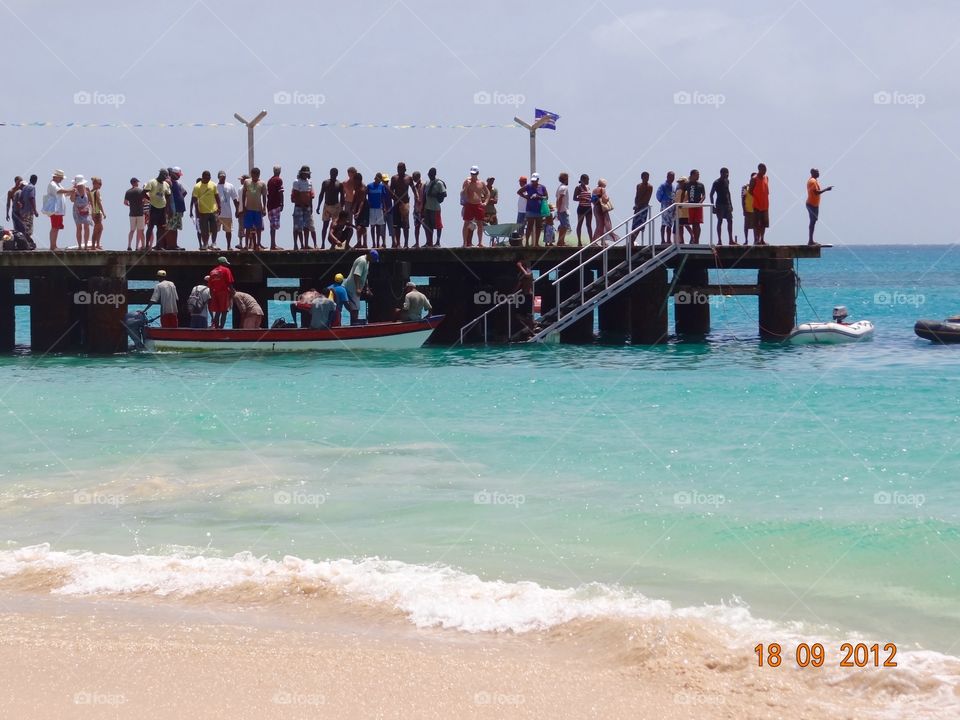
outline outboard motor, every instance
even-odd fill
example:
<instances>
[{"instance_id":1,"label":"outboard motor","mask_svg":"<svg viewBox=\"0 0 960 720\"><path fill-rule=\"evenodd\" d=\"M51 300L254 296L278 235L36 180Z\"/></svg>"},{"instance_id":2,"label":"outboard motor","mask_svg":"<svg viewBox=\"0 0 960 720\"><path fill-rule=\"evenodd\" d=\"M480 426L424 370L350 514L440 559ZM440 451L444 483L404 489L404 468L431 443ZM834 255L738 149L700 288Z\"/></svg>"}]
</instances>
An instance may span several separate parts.
<instances>
[{"instance_id":1,"label":"outboard motor","mask_svg":"<svg viewBox=\"0 0 960 720\"><path fill-rule=\"evenodd\" d=\"M145 348L144 335L143 331L147 324L146 314L140 310L135 312L128 312L125 317L124 326L136 349L141 350Z\"/></svg>"},{"instance_id":2,"label":"outboard motor","mask_svg":"<svg viewBox=\"0 0 960 720\"><path fill-rule=\"evenodd\" d=\"M834 306L832 317L834 322L842 324L848 316L848 312L846 306Z\"/></svg>"}]
</instances>

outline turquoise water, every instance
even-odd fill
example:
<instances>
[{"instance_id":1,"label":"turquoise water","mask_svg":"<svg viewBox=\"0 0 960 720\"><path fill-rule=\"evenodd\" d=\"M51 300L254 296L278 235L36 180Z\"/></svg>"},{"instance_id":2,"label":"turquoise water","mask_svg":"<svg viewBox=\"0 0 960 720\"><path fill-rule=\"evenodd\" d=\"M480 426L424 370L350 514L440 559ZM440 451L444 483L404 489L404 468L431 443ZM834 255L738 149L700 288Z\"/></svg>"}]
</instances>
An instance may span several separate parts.
<instances>
[{"instance_id":1,"label":"turquoise water","mask_svg":"<svg viewBox=\"0 0 960 720\"><path fill-rule=\"evenodd\" d=\"M934 347L911 333L917 317L942 318L959 311L960 253L953 247L825 249L823 260L800 263L804 294L798 304L801 320L828 317L833 304L847 304L852 319L872 319L878 327L874 341L852 346L794 348L758 343L755 298L728 298L715 304L709 342L648 347L429 348L407 353L197 357L172 354L99 358L13 356L0 358L0 456L0 538L11 548L50 542L53 549L132 555L199 554L331 559L377 557L421 565L437 564L504 581L532 580L558 588L598 582L689 605L743 602L758 616L861 631L886 639L957 654L950 628L960 622L960 464L958 458L960 348ZM750 274L727 273L726 280L750 282Z\"/></svg>"}]
</instances>

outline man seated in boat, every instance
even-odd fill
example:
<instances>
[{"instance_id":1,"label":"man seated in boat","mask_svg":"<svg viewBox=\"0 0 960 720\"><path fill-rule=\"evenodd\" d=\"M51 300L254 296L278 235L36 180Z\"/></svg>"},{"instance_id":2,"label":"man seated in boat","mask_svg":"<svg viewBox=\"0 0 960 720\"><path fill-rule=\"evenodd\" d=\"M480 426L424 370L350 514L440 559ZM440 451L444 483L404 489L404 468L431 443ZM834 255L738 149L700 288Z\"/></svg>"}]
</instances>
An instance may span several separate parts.
<instances>
[{"instance_id":1,"label":"man seated in boat","mask_svg":"<svg viewBox=\"0 0 960 720\"><path fill-rule=\"evenodd\" d=\"M298 325L298 314L300 317L299 327L303 328L310 327L310 314L312 310L313 301L320 296L320 292L314 288L310 288L299 295L294 302L291 303L290 308L294 325Z\"/></svg>"},{"instance_id":2,"label":"man seated in boat","mask_svg":"<svg viewBox=\"0 0 960 720\"><path fill-rule=\"evenodd\" d=\"M405 288L405 295L402 309L396 310L396 319L402 322L418 321L422 319L425 311L428 315L432 309L432 306L429 300L423 293L418 290L416 285L412 282L407 282Z\"/></svg>"},{"instance_id":3,"label":"man seated in boat","mask_svg":"<svg viewBox=\"0 0 960 720\"><path fill-rule=\"evenodd\" d=\"M310 315L310 329L329 329L333 326L334 318L337 308L337 303L328 296L318 294L318 296L313 300Z\"/></svg>"}]
</instances>

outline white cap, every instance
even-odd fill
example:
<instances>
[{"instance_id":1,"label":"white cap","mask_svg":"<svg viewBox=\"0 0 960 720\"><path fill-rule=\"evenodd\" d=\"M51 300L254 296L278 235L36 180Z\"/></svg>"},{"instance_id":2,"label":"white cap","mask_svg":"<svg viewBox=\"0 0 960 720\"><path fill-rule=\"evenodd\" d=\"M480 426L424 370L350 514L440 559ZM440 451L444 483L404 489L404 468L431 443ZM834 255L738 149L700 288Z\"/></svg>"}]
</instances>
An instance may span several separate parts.
<instances>
[{"instance_id":1,"label":"white cap","mask_svg":"<svg viewBox=\"0 0 960 720\"><path fill-rule=\"evenodd\" d=\"M473 165L470 169L470 174L473 175L478 175L479 173L479 168L477 165Z\"/></svg>"},{"instance_id":2,"label":"white cap","mask_svg":"<svg viewBox=\"0 0 960 720\"><path fill-rule=\"evenodd\" d=\"M77 175L74 177L73 184L75 186L81 186L86 185L86 180L83 175Z\"/></svg>"},{"instance_id":3,"label":"white cap","mask_svg":"<svg viewBox=\"0 0 960 720\"><path fill-rule=\"evenodd\" d=\"M531 181L538 181L540 176L539 175L538 173L533 173L530 178Z\"/></svg>"}]
</instances>

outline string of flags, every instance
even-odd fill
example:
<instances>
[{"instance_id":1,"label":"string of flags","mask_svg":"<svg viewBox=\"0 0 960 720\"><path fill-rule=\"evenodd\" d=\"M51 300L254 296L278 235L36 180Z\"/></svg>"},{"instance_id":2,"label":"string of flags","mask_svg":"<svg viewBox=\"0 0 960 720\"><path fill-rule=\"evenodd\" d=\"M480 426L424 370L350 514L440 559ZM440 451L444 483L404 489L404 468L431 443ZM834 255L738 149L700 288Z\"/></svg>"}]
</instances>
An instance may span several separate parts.
<instances>
[{"instance_id":1,"label":"string of flags","mask_svg":"<svg viewBox=\"0 0 960 720\"><path fill-rule=\"evenodd\" d=\"M124 122L120 121L98 122L48 121L18 122L10 122L0 121L0 128L183 128L187 127L198 128L229 128L244 127L240 123L234 122ZM260 127L269 126L285 128L332 128L336 129L367 128L404 130L409 129L480 129L513 128L518 127L516 123L460 123L452 124L430 123L423 124L407 123L401 124L350 122L264 122Z\"/></svg>"}]
</instances>

